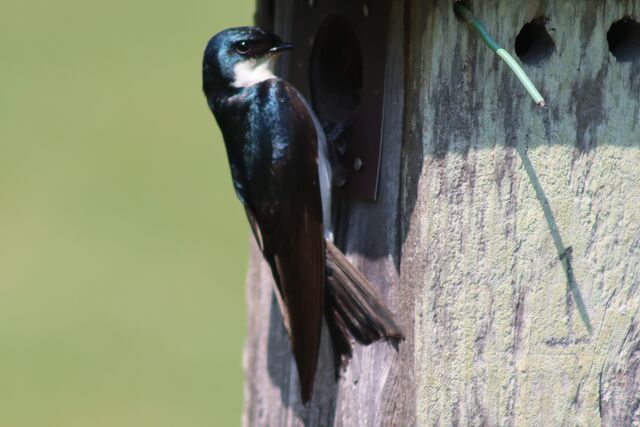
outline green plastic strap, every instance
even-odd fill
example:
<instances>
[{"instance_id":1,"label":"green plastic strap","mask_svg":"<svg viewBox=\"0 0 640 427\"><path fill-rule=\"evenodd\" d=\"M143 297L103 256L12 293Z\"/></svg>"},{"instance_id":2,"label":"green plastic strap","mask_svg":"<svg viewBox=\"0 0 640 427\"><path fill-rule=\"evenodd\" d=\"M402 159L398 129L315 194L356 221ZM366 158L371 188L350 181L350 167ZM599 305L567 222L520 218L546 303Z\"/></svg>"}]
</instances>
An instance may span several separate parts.
<instances>
[{"instance_id":1,"label":"green plastic strap","mask_svg":"<svg viewBox=\"0 0 640 427\"><path fill-rule=\"evenodd\" d=\"M454 4L454 11L474 28L488 47L498 55L510 68L516 75L536 104L541 107L545 106L544 99L518 63L507 51L500 47L496 41L491 37L483 25L461 1Z\"/></svg>"},{"instance_id":2,"label":"green plastic strap","mask_svg":"<svg viewBox=\"0 0 640 427\"><path fill-rule=\"evenodd\" d=\"M454 11L458 14L467 22L474 27L474 29L478 32L482 39L489 48L495 52L501 49L500 45L494 40L483 25L472 13L472 12L461 3L457 2L454 6Z\"/></svg>"},{"instance_id":3,"label":"green plastic strap","mask_svg":"<svg viewBox=\"0 0 640 427\"><path fill-rule=\"evenodd\" d=\"M536 104L542 107L545 106L544 99L528 77L525 72L513 57L505 50L501 48L496 51L497 55L504 60L504 61L511 69L516 75Z\"/></svg>"}]
</instances>

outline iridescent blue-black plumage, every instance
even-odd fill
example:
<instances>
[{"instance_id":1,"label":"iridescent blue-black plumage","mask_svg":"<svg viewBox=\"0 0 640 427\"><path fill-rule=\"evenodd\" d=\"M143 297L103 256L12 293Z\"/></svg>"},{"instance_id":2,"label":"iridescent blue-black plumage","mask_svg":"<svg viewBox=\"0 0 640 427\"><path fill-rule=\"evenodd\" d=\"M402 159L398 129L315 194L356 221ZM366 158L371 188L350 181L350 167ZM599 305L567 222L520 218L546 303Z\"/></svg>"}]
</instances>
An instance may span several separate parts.
<instances>
[{"instance_id":1,"label":"iridescent blue-black plumage","mask_svg":"<svg viewBox=\"0 0 640 427\"><path fill-rule=\"evenodd\" d=\"M244 205L253 230L265 258L271 267L283 308L285 320L288 326L300 379L303 401L309 401L312 391L318 355L324 301L325 261L325 244L323 234L321 199L318 178L317 149L317 137L313 121L304 102L296 90L285 81L275 78L269 78L247 87L235 87L238 61L253 61L235 50L235 44L244 39L256 39L255 46L266 53L283 44L278 38L263 30L242 27L214 37L206 50L203 71L205 93L210 107L222 131L236 193Z\"/></svg>"},{"instance_id":2,"label":"iridescent blue-black plumage","mask_svg":"<svg viewBox=\"0 0 640 427\"><path fill-rule=\"evenodd\" d=\"M233 83L236 77L235 67L239 61L244 61L248 59L257 59L289 49L292 45L284 42L275 34L267 30L257 27L239 27L228 29L213 36L205 48L203 63L203 88L211 109L213 109L211 102L221 99L226 96L230 96L242 89L233 87Z\"/></svg>"},{"instance_id":3,"label":"iridescent blue-black plumage","mask_svg":"<svg viewBox=\"0 0 640 427\"><path fill-rule=\"evenodd\" d=\"M271 75L267 65L274 55L290 46L269 31L254 27L242 27L226 30L213 37L206 48L203 65L203 88L209 105L222 131L235 190L245 208L252 230L266 260L271 267L283 316L290 336L299 376L302 401L309 402L312 393L320 343L322 319L324 313L332 340L337 367L351 354L350 335L365 345L380 339L399 340L402 334L370 284L326 238L323 229L323 201L320 177L326 193L326 169L319 168L319 139L321 130L317 130L312 113L299 93L290 84ZM330 198L324 195L326 213Z\"/></svg>"}]
</instances>

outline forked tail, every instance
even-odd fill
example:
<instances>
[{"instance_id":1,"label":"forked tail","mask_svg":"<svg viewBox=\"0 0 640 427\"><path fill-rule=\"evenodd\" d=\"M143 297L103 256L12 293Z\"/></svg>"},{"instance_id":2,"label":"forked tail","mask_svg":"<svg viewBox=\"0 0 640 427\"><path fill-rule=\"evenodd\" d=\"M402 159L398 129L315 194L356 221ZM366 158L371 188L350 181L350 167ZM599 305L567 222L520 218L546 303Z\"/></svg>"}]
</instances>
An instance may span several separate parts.
<instances>
[{"instance_id":1,"label":"forked tail","mask_svg":"<svg viewBox=\"0 0 640 427\"><path fill-rule=\"evenodd\" d=\"M336 371L339 372L339 367L351 357L352 352L349 335L364 346L383 339L391 343L395 348L404 337L400 329L393 319L392 315L382 302L376 291L368 280L347 259L344 254L329 241L326 241L326 276L325 299L325 314L331 335L336 361Z\"/></svg>"}]
</instances>

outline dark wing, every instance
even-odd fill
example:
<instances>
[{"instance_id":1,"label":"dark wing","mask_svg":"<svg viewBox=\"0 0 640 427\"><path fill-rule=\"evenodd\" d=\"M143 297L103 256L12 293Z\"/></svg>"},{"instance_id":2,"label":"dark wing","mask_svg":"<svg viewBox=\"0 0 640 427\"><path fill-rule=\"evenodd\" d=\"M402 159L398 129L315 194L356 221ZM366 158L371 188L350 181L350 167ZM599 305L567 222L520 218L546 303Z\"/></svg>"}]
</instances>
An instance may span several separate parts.
<instances>
[{"instance_id":1,"label":"dark wing","mask_svg":"<svg viewBox=\"0 0 640 427\"><path fill-rule=\"evenodd\" d=\"M295 89L287 83L277 78L255 85L255 98L249 113L250 139L258 144L244 153L247 166L247 215L264 256L272 269L282 304L285 308L283 314L288 327L300 379L302 400L306 402L310 399L313 388L319 350L324 297L325 255L317 159L317 144L314 124L304 103Z\"/></svg>"}]
</instances>

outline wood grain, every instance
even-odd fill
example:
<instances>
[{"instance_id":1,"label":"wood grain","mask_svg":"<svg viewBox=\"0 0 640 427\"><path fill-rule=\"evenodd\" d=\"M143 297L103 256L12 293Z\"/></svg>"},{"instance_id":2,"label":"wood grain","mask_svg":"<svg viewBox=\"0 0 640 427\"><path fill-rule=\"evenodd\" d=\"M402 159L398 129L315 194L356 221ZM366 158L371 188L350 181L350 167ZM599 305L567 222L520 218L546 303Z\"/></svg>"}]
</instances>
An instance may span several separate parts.
<instances>
[{"instance_id":1,"label":"wood grain","mask_svg":"<svg viewBox=\"0 0 640 427\"><path fill-rule=\"evenodd\" d=\"M315 395L309 408L299 404L296 376L289 343L272 293L268 269L254 249L248 279L248 334L245 352L245 425L307 426L448 425L639 425L640 417L640 60L619 63L607 48L607 32L612 23L626 15L640 17L639 0L573 2L555 1L467 2L497 40L510 51L523 24L544 15L556 51L540 65L524 67L548 101L546 110L537 109L508 69L454 15L450 1L396 1L392 3L384 126L383 158L380 197L376 204L340 199L338 244L376 287L396 316L407 338L397 353L384 343L355 348L353 359L336 384L325 331ZM289 0L275 2L275 29L286 34Z\"/></svg>"}]
</instances>

